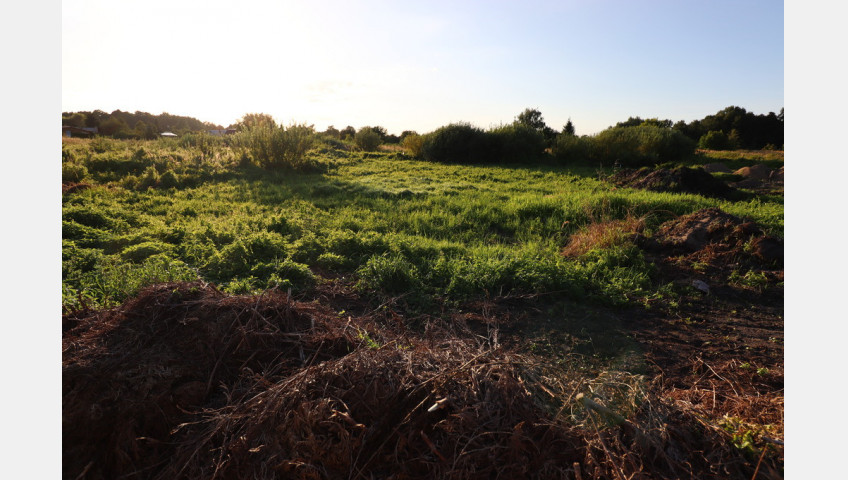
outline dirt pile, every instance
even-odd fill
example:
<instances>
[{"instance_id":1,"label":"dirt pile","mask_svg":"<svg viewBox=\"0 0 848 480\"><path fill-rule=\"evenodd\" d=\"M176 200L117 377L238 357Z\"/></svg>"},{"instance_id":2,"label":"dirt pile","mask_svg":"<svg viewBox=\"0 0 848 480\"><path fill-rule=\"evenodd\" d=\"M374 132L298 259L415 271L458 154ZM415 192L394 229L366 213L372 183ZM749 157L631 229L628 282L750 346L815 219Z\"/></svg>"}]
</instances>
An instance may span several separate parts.
<instances>
[{"instance_id":1,"label":"dirt pile","mask_svg":"<svg viewBox=\"0 0 848 480\"><path fill-rule=\"evenodd\" d=\"M726 285L733 275L747 275L746 279L736 278L740 283L760 281L764 285L783 281L783 240L766 234L756 224L726 213L717 208L707 208L664 223L652 238L641 239L640 245L646 250L661 257L658 263L665 267L665 272L673 277L699 277L712 285Z\"/></svg>"},{"instance_id":2,"label":"dirt pile","mask_svg":"<svg viewBox=\"0 0 848 480\"><path fill-rule=\"evenodd\" d=\"M713 197L726 197L732 194L735 190L703 169L699 168L690 168L681 166L673 169L656 169L644 168L636 170L628 169L622 170L609 178L616 186L663 192L690 193Z\"/></svg>"},{"instance_id":3,"label":"dirt pile","mask_svg":"<svg viewBox=\"0 0 848 480\"><path fill-rule=\"evenodd\" d=\"M744 167L739 169L734 172L734 174L742 176L749 179L764 181L769 179L772 173L771 169L765 165L761 164L756 164L749 167Z\"/></svg>"},{"instance_id":4,"label":"dirt pile","mask_svg":"<svg viewBox=\"0 0 848 480\"><path fill-rule=\"evenodd\" d=\"M782 192L783 184L783 167L773 170L765 165L761 164L740 168L733 173L745 178L732 184L733 187L748 189L763 193L777 193Z\"/></svg>"},{"instance_id":5,"label":"dirt pile","mask_svg":"<svg viewBox=\"0 0 848 480\"><path fill-rule=\"evenodd\" d=\"M702 429L697 416L684 406L649 390L640 376L607 374L594 378L572 369L506 350L473 333L459 334L456 325L429 324L423 331L410 331L401 322L377 323L374 318L342 316L316 303L297 302L274 290L259 296L227 296L205 283L189 283L152 286L121 306L101 312L81 311L63 317L63 478L496 478L611 478L638 475L654 478L749 478L754 470L722 432ZM580 392L628 417L607 427L609 417L576 400Z\"/></svg>"}]
</instances>

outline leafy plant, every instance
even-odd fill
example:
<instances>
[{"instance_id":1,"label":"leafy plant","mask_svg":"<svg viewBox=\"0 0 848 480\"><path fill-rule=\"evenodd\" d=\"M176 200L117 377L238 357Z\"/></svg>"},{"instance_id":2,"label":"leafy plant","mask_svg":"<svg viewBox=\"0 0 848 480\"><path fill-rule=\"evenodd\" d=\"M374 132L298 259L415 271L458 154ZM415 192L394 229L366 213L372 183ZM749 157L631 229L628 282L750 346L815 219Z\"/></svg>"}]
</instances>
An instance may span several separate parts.
<instances>
[{"instance_id":1,"label":"leafy plant","mask_svg":"<svg viewBox=\"0 0 848 480\"><path fill-rule=\"evenodd\" d=\"M595 161L612 163L617 162L623 166L647 166L672 161L680 160L692 154L695 146L691 140L681 133L671 129L648 124L643 124L633 127L615 127L602 131L592 139L591 157Z\"/></svg>"},{"instance_id":2,"label":"leafy plant","mask_svg":"<svg viewBox=\"0 0 848 480\"><path fill-rule=\"evenodd\" d=\"M237 150L251 155L253 159L259 166L270 169L290 168L295 170L304 168L307 164L306 154L313 146L315 142L315 135L313 127L302 124L293 124L287 127L277 126L272 123L260 123L254 126L249 126L235 135L232 141Z\"/></svg>"},{"instance_id":3,"label":"leafy plant","mask_svg":"<svg viewBox=\"0 0 848 480\"><path fill-rule=\"evenodd\" d=\"M425 137L416 133L412 133L404 137L401 141L401 146L412 156L416 158L421 158L422 156Z\"/></svg>"},{"instance_id":4,"label":"leafy plant","mask_svg":"<svg viewBox=\"0 0 848 480\"><path fill-rule=\"evenodd\" d=\"M702 149L719 150L727 150L731 149L731 143L727 135L722 131L710 131L701 136L698 142L698 147Z\"/></svg>"},{"instance_id":5,"label":"leafy plant","mask_svg":"<svg viewBox=\"0 0 848 480\"><path fill-rule=\"evenodd\" d=\"M361 151L375 151L382 143L382 138L380 134L371 127L365 127L356 132L354 139L354 143Z\"/></svg>"}]
</instances>

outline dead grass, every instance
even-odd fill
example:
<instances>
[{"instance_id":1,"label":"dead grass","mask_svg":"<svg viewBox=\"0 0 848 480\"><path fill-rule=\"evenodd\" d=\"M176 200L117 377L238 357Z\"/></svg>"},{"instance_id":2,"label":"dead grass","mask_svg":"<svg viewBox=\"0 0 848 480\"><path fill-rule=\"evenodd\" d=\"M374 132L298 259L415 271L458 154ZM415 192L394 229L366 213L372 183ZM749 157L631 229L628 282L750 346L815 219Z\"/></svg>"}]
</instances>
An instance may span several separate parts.
<instances>
[{"instance_id":1,"label":"dead grass","mask_svg":"<svg viewBox=\"0 0 848 480\"><path fill-rule=\"evenodd\" d=\"M594 249L602 249L624 244L638 234L643 231L645 224L645 218L628 214L624 219L596 221L585 226L571 236L569 242L561 253L565 257L577 257L585 254Z\"/></svg>"},{"instance_id":2,"label":"dead grass","mask_svg":"<svg viewBox=\"0 0 848 480\"><path fill-rule=\"evenodd\" d=\"M407 478L467 479L486 478L574 478L593 479L750 478L755 469L721 429L704 427L694 403L660 393L666 388L639 375L612 371L590 374L573 363L554 364L542 358L510 351L455 325L431 321L424 332L413 332L398 322L376 316L342 317L315 303L301 303L273 290L261 296L226 296L208 284L194 283L152 286L120 307L101 312L79 312L64 319L68 329L63 336L63 478ZM772 478L779 467L772 455L764 455L758 478ZM577 399L586 398L625 419L617 422Z\"/></svg>"}]
</instances>

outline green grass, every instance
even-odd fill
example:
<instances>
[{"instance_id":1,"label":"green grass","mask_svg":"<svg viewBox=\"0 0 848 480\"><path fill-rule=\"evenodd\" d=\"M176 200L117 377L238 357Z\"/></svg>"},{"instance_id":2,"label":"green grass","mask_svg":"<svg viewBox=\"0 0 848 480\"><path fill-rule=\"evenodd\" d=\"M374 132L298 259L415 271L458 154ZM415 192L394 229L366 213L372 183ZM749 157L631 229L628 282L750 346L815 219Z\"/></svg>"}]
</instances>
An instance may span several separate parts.
<instances>
[{"instance_id":1,"label":"green grass","mask_svg":"<svg viewBox=\"0 0 848 480\"><path fill-rule=\"evenodd\" d=\"M554 293L577 299L589 298L603 303L620 304L655 294L662 287L653 281L653 268L630 243L588 253L573 259L559 254L571 235L591 222L644 216L648 233L665 220L711 206L760 222L771 234L783 235L783 199L757 196L742 202L730 202L698 196L618 189L597 180L597 172L592 167L443 165L411 159L401 153L354 153L326 148L309 153L310 172L269 171L245 164L225 143L197 147L172 141L74 141L63 145L63 169L73 173L75 179L95 186L63 197L63 302L70 307L83 300L93 306L111 306L150 282L201 277L236 293L283 285L302 290L321 280L316 274L342 274L356 279L360 287L393 295L410 291L451 299L512 293Z\"/></svg>"}]
</instances>

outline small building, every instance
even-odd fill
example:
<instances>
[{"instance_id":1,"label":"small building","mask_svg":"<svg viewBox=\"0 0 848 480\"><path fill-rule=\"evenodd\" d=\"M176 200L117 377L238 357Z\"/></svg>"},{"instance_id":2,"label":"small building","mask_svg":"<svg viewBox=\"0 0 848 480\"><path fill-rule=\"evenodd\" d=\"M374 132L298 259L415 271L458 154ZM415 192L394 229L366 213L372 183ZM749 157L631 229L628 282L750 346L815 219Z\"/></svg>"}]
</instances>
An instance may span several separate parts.
<instances>
[{"instance_id":1,"label":"small building","mask_svg":"<svg viewBox=\"0 0 848 480\"><path fill-rule=\"evenodd\" d=\"M90 138L99 132L97 127L82 127L66 126L62 126L62 136L67 137Z\"/></svg>"},{"instance_id":2,"label":"small building","mask_svg":"<svg viewBox=\"0 0 848 480\"><path fill-rule=\"evenodd\" d=\"M169 137L174 138L179 136L171 132L163 132L159 135L162 137Z\"/></svg>"},{"instance_id":3,"label":"small building","mask_svg":"<svg viewBox=\"0 0 848 480\"><path fill-rule=\"evenodd\" d=\"M207 130L207 133L213 136L219 136L230 135L236 133L236 129L215 129L211 130Z\"/></svg>"}]
</instances>

